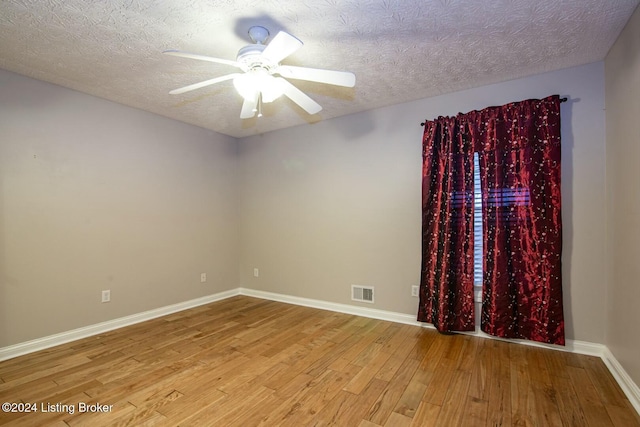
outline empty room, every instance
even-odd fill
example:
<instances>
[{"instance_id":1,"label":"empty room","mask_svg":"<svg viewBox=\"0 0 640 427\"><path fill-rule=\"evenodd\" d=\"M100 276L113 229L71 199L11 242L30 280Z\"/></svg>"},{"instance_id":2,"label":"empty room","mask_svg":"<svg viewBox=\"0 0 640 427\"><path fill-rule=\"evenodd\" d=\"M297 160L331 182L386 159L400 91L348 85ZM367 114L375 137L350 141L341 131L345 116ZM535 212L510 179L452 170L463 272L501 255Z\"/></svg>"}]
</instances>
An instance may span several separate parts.
<instances>
[{"instance_id":1,"label":"empty room","mask_svg":"<svg viewBox=\"0 0 640 427\"><path fill-rule=\"evenodd\" d=\"M4 0L0 6L0 425L15 426L585 426L640 426L640 248L640 0L482 0L170 1Z\"/></svg>"}]
</instances>

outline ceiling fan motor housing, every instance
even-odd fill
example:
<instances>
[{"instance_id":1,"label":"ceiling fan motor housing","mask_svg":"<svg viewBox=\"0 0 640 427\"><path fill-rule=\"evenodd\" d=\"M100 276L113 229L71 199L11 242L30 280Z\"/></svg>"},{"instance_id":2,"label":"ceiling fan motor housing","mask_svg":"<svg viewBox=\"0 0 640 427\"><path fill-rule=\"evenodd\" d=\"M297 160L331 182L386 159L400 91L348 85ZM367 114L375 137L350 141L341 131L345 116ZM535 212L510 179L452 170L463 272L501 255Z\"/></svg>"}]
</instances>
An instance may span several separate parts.
<instances>
[{"instance_id":1,"label":"ceiling fan motor housing","mask_svg":"<svg viewBox=\"0 0 640 427\"><path fill-rule=\"evenodd\" d=\"M257 67L264 68L268 70L275 67L277 64L270 63L262 56L262 52L265 50L266 46L261 44L252 44L241 48L238 52L236 60L240 65L241 69L246 72Z\"/></svg>"}]
</instances>

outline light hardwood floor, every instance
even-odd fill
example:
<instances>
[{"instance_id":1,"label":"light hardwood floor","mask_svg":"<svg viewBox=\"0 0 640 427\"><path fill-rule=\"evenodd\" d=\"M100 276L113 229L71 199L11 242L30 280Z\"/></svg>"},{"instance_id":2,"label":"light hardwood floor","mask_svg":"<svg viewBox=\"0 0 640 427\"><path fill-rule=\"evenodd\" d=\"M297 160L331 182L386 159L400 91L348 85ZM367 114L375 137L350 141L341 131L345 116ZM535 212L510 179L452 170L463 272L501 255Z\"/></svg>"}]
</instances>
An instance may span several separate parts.
<instances>
[{"instance_id":1,"label":"light hardwood floor","mask_svg":"<svg viewBox=\"0 0 640 427\"><path fill-rule=\"evenodd\" d=\"M182 425L187 426L410 426L640 426L640 419L600 359L586 356L461 335L446 336L429 329L245 297L235 297L0 363L0 402L36 403L37 413L0 413L0 425L38 426ZM80 412L82 403L112 405L110 412Z\"/></svg>"}]
</instances>

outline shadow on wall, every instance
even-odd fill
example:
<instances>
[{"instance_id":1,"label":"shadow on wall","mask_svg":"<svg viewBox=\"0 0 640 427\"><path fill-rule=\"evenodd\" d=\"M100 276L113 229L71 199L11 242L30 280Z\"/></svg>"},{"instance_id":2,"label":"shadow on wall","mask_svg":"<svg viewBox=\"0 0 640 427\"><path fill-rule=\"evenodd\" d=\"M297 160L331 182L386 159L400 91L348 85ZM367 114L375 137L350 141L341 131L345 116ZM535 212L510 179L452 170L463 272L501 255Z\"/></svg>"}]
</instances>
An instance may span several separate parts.
<instances>
[{"instance_id":1,"label":"shadow on wall","mask_svg":"<svg viewBox=\"0 0 640 427\"><path fill-rule=\"evenodd\" d=\"M4 194L4 180L1 170L0 172L0 347L4 346L4 343L8 343L8 324L7 311L8 297L6 289L9 284L9 279L6 274L6 257L5 248L6 244L4 210L5 205ZM0 145L0 158L6 157L2 155L2 148Z\"/></svg>"},{"instance_id":2,"label":"shadow on wall","mask_svg":"<svg viewBox=\"0 0 640 427\"><path fill-rule=\"evenodd\" d=\"M568 339L574 339L575 335L572 308L567 302L572 301L573 285L571 278L571 265L573 250L573 180L574 176L573 169L573 155L575 143L571 125L573 122L572 116L573 112L573 103L580 102L580 98L573 98L567 97L567 102L561 103L561 133L562 155L562 168L561 172L562 186L562 215L563 239L562 272L565 327L565 334Z\"/></svg>"},{"instance_id":3,"label":"shadow on wall","mask_svg":"<svg viewBox=\"0 0 640 427\"><path fill-rule=\"evenodd\" d=\"M332 119L324 122L327 126L331 126L333 132L338 133L344 137L345 141L356 141L379 130L378 125L374 119L372 110L370 110Z\"/></svg>"}]
</instances>

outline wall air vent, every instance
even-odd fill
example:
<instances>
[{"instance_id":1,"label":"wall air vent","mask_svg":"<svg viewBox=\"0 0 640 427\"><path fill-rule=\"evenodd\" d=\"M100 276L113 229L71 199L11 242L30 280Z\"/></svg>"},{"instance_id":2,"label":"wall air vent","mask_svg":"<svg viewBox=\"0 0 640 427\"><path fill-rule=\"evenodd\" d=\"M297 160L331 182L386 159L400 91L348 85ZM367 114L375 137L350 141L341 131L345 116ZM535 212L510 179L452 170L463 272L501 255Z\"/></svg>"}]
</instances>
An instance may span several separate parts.
<instances>
[{"instance_id":1,"label":"wall air vent","mask_svg":"<svg viewBox=\"0 0 640 427\"><path fill-rule=\"evenodd\" d=\"M351 287L352 292L351 297L352 300L361 302L374 303L374 287L369 287L353 285Z\"/></svg>"}]
</instances>

